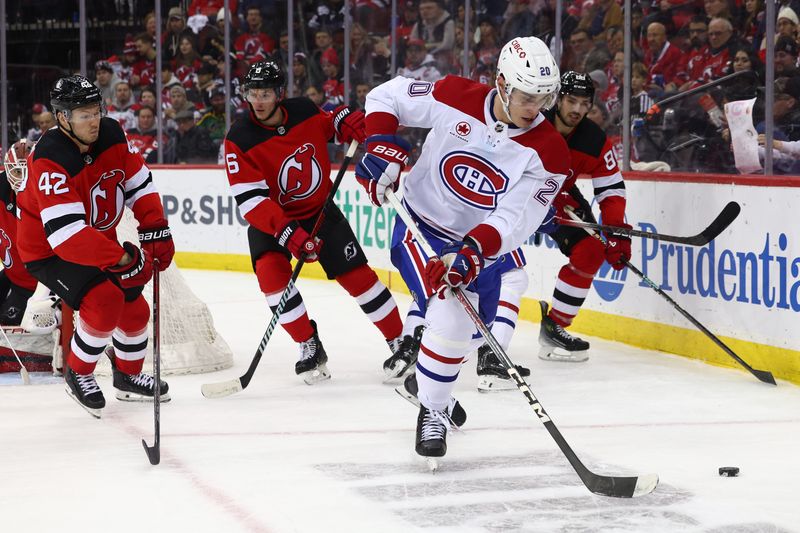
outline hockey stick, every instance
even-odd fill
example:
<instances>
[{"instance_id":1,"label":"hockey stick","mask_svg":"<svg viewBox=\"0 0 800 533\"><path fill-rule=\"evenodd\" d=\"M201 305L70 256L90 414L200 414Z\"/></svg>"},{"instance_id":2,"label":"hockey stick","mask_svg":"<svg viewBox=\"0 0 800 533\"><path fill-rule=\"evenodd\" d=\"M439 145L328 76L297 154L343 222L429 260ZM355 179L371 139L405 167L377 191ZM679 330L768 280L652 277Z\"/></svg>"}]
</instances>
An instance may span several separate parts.
<instances>
[{"instance_id":1,"label":"hockey stick","mask_svg":"<svg viewBox=\"0 0 800 533\"><path fill-rule=\"evenodd\" d=\"M160 380L160 293L159 272L158 267L159 261L156 259L153 266L153 277L152 281L153 287L152 303L153 321L153 349L154 387L154 443L152 447L147 445L145 439L142 439L142 444L146 452L151 465L158 465L160 461Z\"/></svg>"},{"instance_id":2,"label":"hockey stick","mask_svg":"<svg viewBox=\"0 0 800 533\"><path fill-rule=\"evenodd\" d=\"M746 362L742 359L720 339L704 326L687 311L680 306L677 302L668 295L654 282L628 260L622 262L643 281L661 296L674 308L717 345L758 379L765 383L776 385L775 379L771 373L767 371L754 369ZM588 233L598 239L602 240L600 236L595 232L588 228L584 228ZM569 216L579 220L577 216L574 212L567 210ZM728 206L734 204L732 201Z\"/></svg>"},{"instance_id":3,"label":"hockey stick","mask_svg":"<svg viewBox=\"0 0 800 533\"><path fill-rule=\"evenodd\" d=\"M658 483L658 476L653 474L631 477L606 476L593 473L582 463L560 432L523 378L519 374L515 366L478 314L472 304L460 289L454 289L453 292L477 328L496 355L500 358L508 373L525 397L538 418L542 422L586 487L593 493L606 496L624 498L636 497L648 494L654 490ZM387 191L387 198L425 252L430 257L434 257L436 254L403 205L393 192Z\"/></svg>"},{"instance_id":4,"label":"hockey stick","mask_svg":"<svg viewBox=\"0 0 800 533\"><path fill-rule=\"evenodd\" d=\"M251 380L281 315L305 261L304 253L297 262L289 282L282 295L248 369L241 377L221 382L203 384L200 389L205 398L219 398L231 395L239 392L246 388ZM310 233L308 238L313 238L318 232L324 217L325 208L333 202L334 196L355 153L358 144L354 139L350 145L327 197Z\"/></svg>"},{"instance_id":5,"label":"hockey stick","mask_svg":"<svg viewBox=\"0 0 800 533\"><path fill-rule=\"evenodd\" d=\"M21 359L10 340L4 328L0 328L5 339L18 362L20 366L20 374L24 385L30 385L30 376Z\"/></svg>"},{"instance_id":6,"label":"hockey stick","mask_svg":"<svg viewBox=\"0 0 800 533\"><path fill-rule=\"evenodd\" d=\"M558 224L568 226L600 231L610 234L630 237L634 236L695 246L702 246L709 243L730 225L737 217L741 209L738 203L731 200L723 209L711 224L699 234L687 237L678 236L642 231L633 229L587 222L580 219L557 219Z\"/></svg>"}]
</instances>

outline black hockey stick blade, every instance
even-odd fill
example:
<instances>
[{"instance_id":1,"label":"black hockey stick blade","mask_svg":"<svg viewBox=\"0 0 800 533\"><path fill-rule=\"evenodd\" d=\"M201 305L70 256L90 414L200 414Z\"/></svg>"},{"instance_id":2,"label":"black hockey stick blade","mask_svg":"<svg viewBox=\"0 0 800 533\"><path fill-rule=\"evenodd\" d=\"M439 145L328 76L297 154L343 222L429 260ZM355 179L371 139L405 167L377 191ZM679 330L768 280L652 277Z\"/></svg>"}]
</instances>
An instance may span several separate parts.
<instances>
[{"instance_id":1,"label":"black hockey stick blade","mask_svg":"<svg viewBox=\"0 0 800 533\"><path fill-rule=\"evenodd\" d=\"M160 462L160 448L159 443L157 438L153 447L148 446L145 440L146 439L142 439L142 444L145 450L151 465L158 465Z\"/></svg>"},{"instance_id":2,"label":"black hockey stick blade","mask_svg":"<svg viewBox=\"0 0 800 533\"><path fill-rule=\"evenodd\" d=\"M695 245L701 246L710 242L716 238L723 231L737 218L741 210L740 205L734 201L730 201L716 218L700 235L703 238L697 241L700 243Z\"/></svg>"},{"instance_id":3,"label":"black hockey stick blade","mask_svg":"<svg viewBox=\"0 0 800 533\"><path fill-rule=\"evenodd\" d=\"M666 300L670 305L727 354L731 357L749 372L762 382L773 385L777 385L773 375L768 371L755 369L751 366L739 356L718 337L662 290L660 286L650 279L637 267L633 265L628 261L625 261L625 265L629 269L651 288Z\"/></svg>"},{"instance_id":4,"label":"black hockey stick blade","mask_svg":"<svg viewBox=\"0 0 800 533\"><path fill-rule=\"evenodd\" d=\"M602 231L609 234L631 237L638 237L695 246L704 246L713 240L735 220L741 209L738 203L732 201L727 204L711 224L699 234L692 236L679 236L645 231L578 220L558 218L558 224L566 226Z\"/></svg>"}]
</instances>

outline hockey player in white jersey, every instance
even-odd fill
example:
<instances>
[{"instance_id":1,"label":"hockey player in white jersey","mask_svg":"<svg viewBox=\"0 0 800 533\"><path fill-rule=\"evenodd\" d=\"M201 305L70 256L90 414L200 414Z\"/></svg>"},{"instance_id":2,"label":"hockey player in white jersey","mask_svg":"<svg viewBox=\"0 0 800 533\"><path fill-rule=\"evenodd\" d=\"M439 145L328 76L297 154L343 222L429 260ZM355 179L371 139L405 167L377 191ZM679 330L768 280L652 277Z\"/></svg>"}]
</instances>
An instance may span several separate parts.
<instances>
[{"instance_id":1,"label":"hockey player in white jersey","mask_svg":"<svg viewBox=\"0 0 800 533\"><path fill-rule=\"evenodd\" d=\"M449 76L434 84L398 77L375 88L367 95L367 152L356 167L356 176L377 206L384 203L387 188L398 189L400 173L407 162L408 143L396 134L399 125L431 128L419 159L403 181L403 203L440 257L427 257L399 217L395 222L391 251L392 263L399 269L417 304L424 309L429 326L424 331L416 367L420 408L417 424L416 452L423 457L440 457L446 453L446 433L450 426L449 407L454 404L451 394L465 357L481 342L473 323L449 288L463 289L487 323L493 321L500 290L499 278L488 268L498 257L517 248L538 228L569 171L569 152L565 141L539 111L552 104L559 88L559 70L546 45L539 38L515 38L504 46L499 56L496 89L464 78Z\"/></svg>"}]
</instances>

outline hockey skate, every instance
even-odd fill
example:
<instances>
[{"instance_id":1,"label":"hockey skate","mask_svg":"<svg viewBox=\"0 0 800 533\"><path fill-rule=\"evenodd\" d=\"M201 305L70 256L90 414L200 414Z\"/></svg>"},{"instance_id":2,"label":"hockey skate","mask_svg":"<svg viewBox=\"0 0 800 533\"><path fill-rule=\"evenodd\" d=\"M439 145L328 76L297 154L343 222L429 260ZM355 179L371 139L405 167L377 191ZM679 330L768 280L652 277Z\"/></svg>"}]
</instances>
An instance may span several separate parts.
<instances>
[{"instance_id":1,"label":"hockey skate","mask_svg":"<svg viewBox=\"0 0 800 533\"><path fill-rule=\"evenodd\" d=\"M430 470L435 473L438 469L438 462L437 458L445 456L447 450L446 439L447 432L450 427L450 420L446 412L432 410L420 405L420 410L417 423L416 436L416 453L425 459Z\"/></svg>"},{"instance_id":2,"label":"hockey skate","mask_svg":"<svg viewBox=\"0 0 800 533\"><path fill-rule=\"evenodd\" d=\"M383 364L385 375L384 383L396 378L400 378L408 372L417 361L422 335L424 331L424 326L420 325L414 329L413 336L407 335L403 337L401 341L397 339L389 342L389 346L393 353Z\"/></svg>"},{"instance_id":3,"label":"hockey skate","mask_svg":"<svg viewBox=\"0 0 800 533\"><path fill-rule=\"evenodd\" d=\"M308 386L331 378L331 375L326 365L328 359L327 355L318 335L316 322L311 319L311 324L313 328L314 332L311 338L299 344L301 352L300 358L295 365L295 371L304 381Z\"/></svg>"},{"instance_id":4,"label":"hockey skate","mask_svg":"<svg viewBox=\"0 0 800 533\"><path fill-rule=\"evenodd\" d=\"M589 359L587 352L590 346L587 341L571 335L561 326L548 317L548 303L540 301L542 316L539 339L541 347L538 355L540 359L550 361L573 362L583 362Z\"/></svg>"},{"instance_id":5,"label":"hockey skate","mask_svg":"<svg viewBox=\"0 0 800 533\"><path fill-rule=\"evenodd\" d=\"M421 407L418 398L418 385L416 379L416 374L412 373L406 377L403 384L395 388L395 391L402 397L417 407ZM459 401L452 397L445 411L454 426L458 429L466 422L467 415Z\"/></svg>"},{"instance_id":6,"label":"hockey skate","mask_svg":"<svg viewBox=\"0 0 800 533\"><path fill-rule=\"evenodd\" d=\"M106 404L104 396L95 379L94 374L80 375L76 373L73 369L68 368L65 376L66 392L73 399L92 416L96 418L101 418L101 413Z\"/></svg>"},{"instance_id":7,"label":"hockey skate","mask_svg":"<svg viewBox=\"0 0 800 533\"><path fill-rule=\"evenodd\" d=\"M141 372L134 375L127 374L119 370L116 365L116 358L113 349L110 345L105 351L112 364L113 378L113 385L117 390L115 395L118 400L134 402L152 402L154 398L155 386L155 379L152 375ZM171 399L168 393L169 387L165 381L160 380L160 403L165 403L170 401Z\"/></svg>"},{"instance_id":8,"label":"hockey skate","mask_svg":"<svg viewBox=\"0 0 800 533\"><path fill-rule=\"evenodd\" d=\"M479 392L490 392L508 390L513 390L517 388L516 383L509 375L505 367L500 360L488 345L482 345L478 350L477 372L479 379L477 387ZM515 365L517 372L524 378L530 376L530 370L520 365Z\"/></svg>"}]
</instances>

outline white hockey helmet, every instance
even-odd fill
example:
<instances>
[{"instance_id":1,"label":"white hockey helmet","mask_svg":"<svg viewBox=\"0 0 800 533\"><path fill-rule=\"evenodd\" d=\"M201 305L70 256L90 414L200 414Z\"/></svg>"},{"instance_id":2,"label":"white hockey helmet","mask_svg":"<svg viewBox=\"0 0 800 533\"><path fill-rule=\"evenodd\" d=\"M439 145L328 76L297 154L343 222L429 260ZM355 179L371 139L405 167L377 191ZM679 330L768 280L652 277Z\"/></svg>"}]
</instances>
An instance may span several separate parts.
<instances>
[{"instance_id":1,"label":"white hockey helmet","mask_svg":"<svg viewBox=\"0 0 800 533\"><path fill-rule=\"evenodd\" d=\"M530 95L543 95L547 97L543 107L548 108L554 104L560 87L560 74L559 69L547 45L541 40L535 37L517 37L505 44L500 53L497 65L497 79L502 75L505 81L505 99L501 98L505 112L508 116L508 103L512 90L516 89Z\"/></svg>"}]
</instances>

